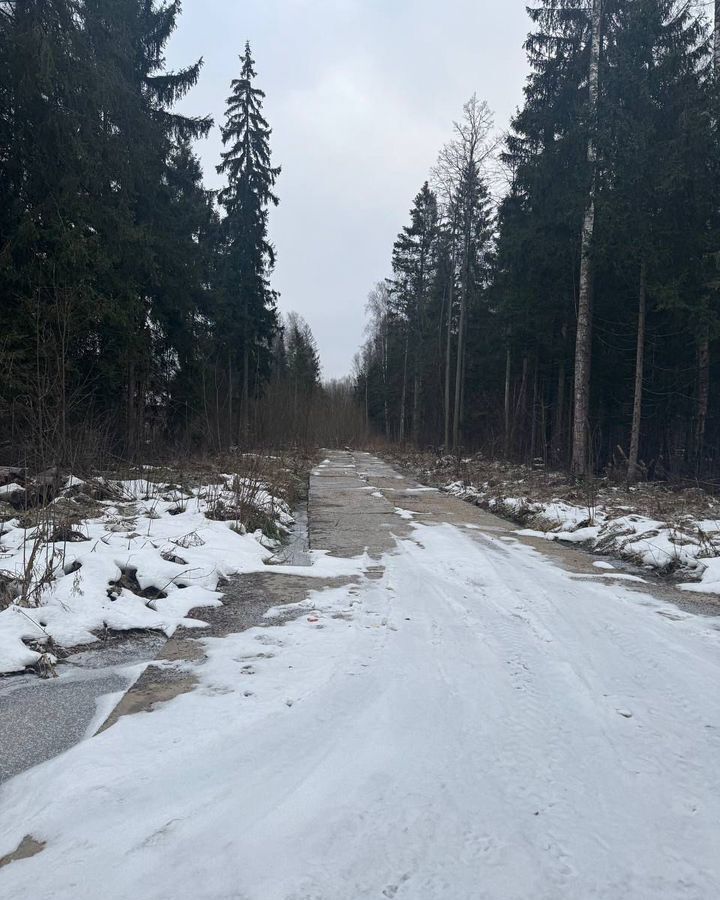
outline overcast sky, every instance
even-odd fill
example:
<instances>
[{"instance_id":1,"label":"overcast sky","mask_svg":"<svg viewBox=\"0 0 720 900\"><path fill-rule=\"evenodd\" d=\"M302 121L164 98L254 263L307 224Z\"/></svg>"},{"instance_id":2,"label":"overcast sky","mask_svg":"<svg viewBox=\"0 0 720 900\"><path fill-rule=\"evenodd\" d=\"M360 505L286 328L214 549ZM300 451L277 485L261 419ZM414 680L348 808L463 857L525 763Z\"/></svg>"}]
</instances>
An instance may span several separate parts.
<instances>
[{"instance_id":1,"label":"overcast sky","mask_svg":"<svg viewBox=\"0 0 720 900\"><path fill-rule=\"evenodd\" d=\"M238 55L249 38L258 67L258 84L267 94L265 112L273 131L273 161L283 169L277 188L282 203L271 215L271 235L279 257L272 283L281 292L280 309L297 311L308 320L319 344L324 377L340 377L351 372L352 359L364 337L366 296L375 282L389 275L393 239L407 220L410 205L473 91L494 109L497 128L504 129L521 98L527 68L522 47L528 27L524 0L184 0L179 28L169 48L168 63L177 68L203 55L205 64L200 83L183 103L183 112L210 113L221 123L230 80L239 72ZM219 185L215 169L221 147L217 127L210 138L198 145L208 185Z\"/></svg>"}]
</instances>

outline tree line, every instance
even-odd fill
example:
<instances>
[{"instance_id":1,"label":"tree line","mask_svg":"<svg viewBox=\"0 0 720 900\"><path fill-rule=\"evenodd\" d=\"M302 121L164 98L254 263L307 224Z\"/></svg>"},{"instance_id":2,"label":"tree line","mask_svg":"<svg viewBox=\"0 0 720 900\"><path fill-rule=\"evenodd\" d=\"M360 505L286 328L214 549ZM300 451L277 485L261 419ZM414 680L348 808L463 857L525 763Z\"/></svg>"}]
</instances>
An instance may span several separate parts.
<instances>
[{"instance_id":1,"label":"tree line","mask_svg":"<svg viewBox=\"0 0 720 900\"><path fill-rule=\"evenodd\" d=\"M374 428L390 439L449 448L474 447L510 457L567 466L580 477L609 464L623 468L631 478L672 474L713 476L717 470L720 427L718 338L720 137L719 131L720 33L696 5L669 0L547 0L529 7L532 29L525 45L530 66L524 97L507 134L496 139L488 107L473 96L428 181L422 186L392 252L392 277L376 286L370 296L368 336L356 362L356 391Z\"/></svg>"},{"instance_id":2,"label":"tree line","mask_svg":"<svg viewBox=\"0 0 720 900\"><path fill-rule=\"evenodd\" d=\"M224 151L217 167L224 184L219 192L207 190L193 143L210 133L212 118L180 115L175 106L199 81L203 60L169 72L164 51L179 21L181 3L139 0L0 0L0 451L6 456L27 455L55 463L83 453L141 454L159 443L214 449L255 441L269 415L260 402L272 381L274 393L298 397L319 388L319 359L309 328L295 318L284 335L271 280L276 255L268 236L268 212L278 201L275 189L280 170L271 159L270 136L249 44L241 56L238 76L231 84L222 131Z\"/></svg>"}]
</instances>

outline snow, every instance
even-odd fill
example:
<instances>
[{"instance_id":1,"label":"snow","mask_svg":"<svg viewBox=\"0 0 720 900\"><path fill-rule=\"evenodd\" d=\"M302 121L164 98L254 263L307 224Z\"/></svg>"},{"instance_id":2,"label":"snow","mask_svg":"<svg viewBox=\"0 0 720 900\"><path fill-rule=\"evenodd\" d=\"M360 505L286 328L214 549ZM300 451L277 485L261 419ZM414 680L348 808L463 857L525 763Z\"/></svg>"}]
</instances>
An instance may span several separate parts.
<instances>
[{"instance_id":1,"label":"snow","mask_svg":"<svg viewBox=\"0 0 720 900\"><path fill-rule=\"evenodd\" d=\"M622 507L611 510L606 507L575 506L564 501L538 502L522 497L491 497L488 485L479 488L459 481L444 486L443 491L472 503L484 506L500 514L529 523L530 527L519 529L517 534L553 541L583 545L596 552L604 552L652 569L663 571L681 570L696 580L682 585L683 590L708 593L720 593L720 522L683 514L675 523L657 520Z\"/></svg>"},{"instance_id":2,"label":"snow","mask_svg":"<svg viewBox=\"0 0 720 900\"><path fill-rule=\"evenodd\" d=\"M720 558L715 558L703 559L702 564L703 570L701 583L687 583L679 585L682 590L693 592L713 592L720 593Z\"/></svg>"},{"instance_id":3,"label":"snow","mask_svg":"<svg viewBox=\"0 0 720 900\"><path fill-rule=\"evenodd\" d=\"M103 630L155 629L171 636L179 626L202 628L204 623L186 616L191 609L218 606L222 600L217 588L220 578L263 569L276 545L259 532L241 535L234 521L214 521L206 515L219 500L230 507L243 490L252 498L253 507L271 515L282 529L293 523L288 506L265 488L227 474L225 483L182 491L141 478L111 482L112 489L128 499L126 504L104 502L102 513L82 524L85 542L43 544L32 566L28 567L36 530L21 527L16 519L4 523L0 544L0 571L20 578L29 567L35 585L48 570L55 580L40 594L40 606L27 608L14 603L0 612L0 674L20 671L38 661L42 652L28 647L26 642L53 640L62 647L73 647L94 642ZM124 571L134 571L141 592L152 588L168 596L151 600L122 587L108 593ZM71 478L68 487L76 486L79 479ZM322 553L315 556L322 567Z\"/></svg>"},{"instance_id":4,"label":"snow","mask_svg":"<svg viewBox=\"0 0 720 900\"><path fill-rule=\"evenodd\" d=\"M624 581L639 583L647 583L645 579L635 575L627 573L615 572L600 572L587 574L577 573L572 576L577 579L590 578L603 578Z\"/></svg>"},{"instance_id":5,"label":"snow","mask_svg":"<svg viewBox=\"0 0 720 900\"><path fill-rule=\"evenodd\" d=\"M52 896L56 900L166 900L190 896L195 900L357 900L394 897L412 900L640 900L706 900L720 895L718 754L720 750L720 693L720 635L713 619L667 617L668 606L616 584L577 581L529 548L452 527L415 524L412 535L384 558L382 580L360 575L358 585L312 592L291 621L203 642L208 659L194 668L199 687L147 714L132 716L62 756L10 781L1 794L0 856L13 851L26 834L47 845L37 856L0 869L2 900ZM357 561L334 560L334 565L362 572Z\"/></svg>"}]
</instances>

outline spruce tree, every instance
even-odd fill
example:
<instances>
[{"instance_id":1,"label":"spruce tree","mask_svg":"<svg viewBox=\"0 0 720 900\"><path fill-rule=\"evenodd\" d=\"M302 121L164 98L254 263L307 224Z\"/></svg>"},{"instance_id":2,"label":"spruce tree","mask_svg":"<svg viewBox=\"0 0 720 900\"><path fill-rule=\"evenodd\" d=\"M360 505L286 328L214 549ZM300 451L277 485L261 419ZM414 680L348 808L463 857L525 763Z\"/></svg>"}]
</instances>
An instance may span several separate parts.
<instances>
[{"instance_id":1,"label":"spruce tree","mask_svg":"<svg viewBox=\"0 0 720 900\"><path fill-rule=\"evenodd\" d=\"M601 64L603 29L612 0L550 0L528 11L538 30L528 39L527 46L533 71L531 86L540 89L540 97L554 101L570 97L581 89L584 96L582 113L585 129L584 158L586 172L582 201L583 211L580 238L577 315L574 372L572 467L575 474L584 475L588 472L589 454L589 414L593 319L594 243L598 181L598 149L597 132L600 119ZM547 145L553 138L553 132L546 128L542 138Z\"/></svg>"},{"instance_id":2,"label":"spruce tree","mask_svg":"<svg viewBox=\"0 0 720 900\"><path fill-rule=\"evenodd\" d=\"M146 400L151 390L163 294L168 291L162 283L173 274L162 264L165 204L170 161L176 141L206 135L212 124L210 117L185 117L173 112L173 105L197 83L203 60L174 73L166 70L164 50L177 25L180 2L158 4L155 0L84 0L86 28L96 67L97 144L104 163L94 193L100 202L98 229L111 255L99 286L105 301L103 308L101 371L108 407L117 405L117 382L124 381L126 443L132 451L140 440Z\"/></svg>"},{"instance_id":3,"label":"spruce tree","mask_svg":"<svg viewBox=\"0 0 720 900\"><path fill-rule=\"evenodd\" d=\"M528 369L528 346L541 354L557 356L557 432L553 440L556 455L563 455L561 433L570 416L565 412L567 331L576 330L576 348L572 365L575 389L574 403L573 466L578 475L585 473L588 457L589 382L593 319L592 310L595 218L598 183L598 158L603 158L598 129L602 117L601 24L617 5L615 0L549 0L527 10L535 27L525 43L531 70L525 92L526 102L515 118L504 158L511 176L511 189L501 209L501 236L498 269L506 334L508 376L514 367L514 355L523 357L523 373ZM506 446L510 447L509 380L505 383ZM525 404L526 388L524 375L518 403Z\"/></svg>"},{"instance_id":4,"label":"spruce tree","mask_svg":"<svg viewBox=\"0 0 720 900\"><path fill-rule=\"evenodd\" d=\"M270 144L271 129L262 114L264 92L255 85L256 71L248 42L241 60L242 65L240 77L232 82L222 134L225 150L217 171L227 177L227 185L219 192L219 200L225 212L222 228L223 286L225 296L224 329L227 341L228 377L231 398L239 357L242 368L242 395L240 420L244 437L248 433L251 378L266 375L269 365L272 336L277 326L276 296L269 283L269 277L275 262L275 253L268 237L268 207L279 202L273 190L281 169L272 166Z\"/></svg>"},{"instance_id":5,"label":"spruce tree","mask_svg":"<svg viewBox=\"0 0 720 900\"><path fill-rule=\"evenodd\" d=\"M296 404L300 398L310 396L320 385L320 363L318 349L310 327L306 321L296 313L289 313L285 330L285 353L287 368L287 376L290 382L294 400Z\"/></svg>"},{"instance_id":6,"label":"spruce tree","mask_svg":"<svg viewBox=\"0 0 720 900\"><path fill-rule=\"evenodd\" d=\"M93 164L85 133L88 92L84 62L86 51L78 4L61 0L25 0L3 5L0 52L5 78L0 93L0 142L0 187L3 209L0 215L0 323L4 360L8 365L0 388L28 436L33 456L49 463L67 452L70 406L79 404L79 397L70 387L76 364L76 351L86 319L93 313L92 274L89 267L97 242L92 229L92 199L87 191L88 173Z\"/></svg>"},{"instance_id":7,"label":"spruce tree","mask_svg":"<svg viewBox=\"0 0 720 900\"><path fill-rule=\"evenodd\" d=\"M607 45L606 101L608 109L606 148L606 167L611 174L600 199L601 226L598 243L607 275L600 296L604 321L623 321L627 318L612 300L621 279L628 283L627 296L633 295L629 285L636 284L637 314L636 338L632 409L627 472L631 480L638 478L644 388L646 331L654 326L661 308L677 308L679 303L700 313L701 300L693 270L700 271L704 222L710 210L708 199L712 184L707 180L707 163L712 152L702 73L707 61L707 43L702 24L686 9L678 10L673 0L639 0L616 11Z\"/></svg>"},{"instance_id":8,"label":"spruce tree","mask_svg":"<svg viewBox=\"0 0 720 900\"><path fill-rule=\"evenodd\" d=\"M169 155L162 193L158 197L157 215L164 225L157 238L156 257L161 264L153 306L155 342L160 351L153 367L158 391L167 391L167 425L174 433L188 424L200 399L199 388L202 378L203 350L218 337L212 332L218 305L218 292L213 281L213 259L218 217L214 207L214 195L202 184L202 169L188 139L181 139Z\"/></svg>"},{"instance_id":9,"label":"spruce tree","mask_svg":"<svg viewBox=\"0 0 720 900\"><path fill-rule=\"evenodd\" d=\"M408 366L412 368L413 397L412 436L415 442L419 441L422 425L422 412L425 401L423 392L424 372L427 360L426 343L428 336L427 326L429 295L437 268L437 248L439 233L439 221L437 197L426 181L415 199L410 215L411 223L403 228L394 245L392 261L394 276L393 290L405 325L406 360L404 369L400 435L402 441L405 436L405 410L409 377Z\"/></svg>"}]
</instances>

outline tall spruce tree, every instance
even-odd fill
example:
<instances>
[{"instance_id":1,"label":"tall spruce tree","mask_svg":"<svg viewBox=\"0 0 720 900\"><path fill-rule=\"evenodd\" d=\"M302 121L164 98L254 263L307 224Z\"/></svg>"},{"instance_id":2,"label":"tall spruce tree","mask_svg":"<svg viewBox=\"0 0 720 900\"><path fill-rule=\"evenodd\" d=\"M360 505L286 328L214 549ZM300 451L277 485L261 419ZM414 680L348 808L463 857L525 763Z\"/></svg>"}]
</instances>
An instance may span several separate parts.
<instances>
[{"instance_id":1,"label":"tall spruce tree","mask_svg":"<svg viewBox=\"0 0 720 900\"><path fill-rule=\"evenodd\" d=\"M400 440L404 441L408 383L412 381L413 398L412 415L412 438L417 443L421 437L423 407L425 402L423 390L424 373L427 362L427 326L429 294L434 282L437 265L437 246L439 233L438 205L436 196L426 181L417 196L410 212L410 225L404 227L394 245L392 261L394 276L393 291L398 309L403 318L405 331L405 355L400 423Z\"/></svg>"},{"instance_id":2,"label":"tall spruce tree","mask_svg":"<svg viewBox=\"0 0 720 900\"><path fill-rule=\"evenodd\" d=\"M165 422L169 435L179 434L189 429L195 442L202 440L194 423L201 400L200 388L206 348L216 340L214 324L217 313L218 293L213 279L214 245L217 233L218 215L214 207L214 194L202 184L202 170L189 139L181 138L171 151L157 211L158 219L164 224L157 237L156 258L160 263L153 307L155 342L159 349L154 365L154 393L165 396Z\"/></svg>"},{"instance_id":3,"label":"tall spruce tree","mask_svg":"<svg viewBox=\"0 0 720 900\"><path fill-rule=\"evenodd\" d=\"M172 108L198 82L202 60L176 72L166 70L164 50L179 21L180 2L158 3L154 0L116 0L111 5L101 0L85 0L86 28L97 69L97 143L104 162L95 194L101 202L98 228L111 255L101 283L107 325L102 326L102 373L108 405L116 405L117 382L124 379L126 439L128 447L135 450L141 438L146 402L150 394L162 312L162 296L168 293L163 281L173 274L162 263L168 174L176 142L206 135L213 124L209 117L188 117L176 113ZM162 342L167 344L167 334L161 334Z\"/></svg>"},{"instance_id":4,"label":"tall spruce tree","mask_svg":"<svg viewBox=\"0 0 720 900\"><path fill-rule=\"evenodd\" d=\"M96 241L92 228L92 199L86 189L92 161L85 134L89 90L85 78L85 46L78 4L65 0L25 0L12 4L3 4L0 55L5 75L0 93L0 142L0 187L3 209L0 217L0 327L4 367L1 390L9 407L5 421L13 421L30 436L31 455L43 460L66 454L69 429L70 402L79 403L79 396L69 388L74 366L74 351L92 307L92 281L89 264Z\"/></svg>"},{"instance_id":5,"label":"tall spruce tree","mask_svg":"<svg viewBox=\"0 0 720 900\"><path fill-rule=\"evenodd\" d=\"M495 281L495 300L506 347L503 410L504 443L507 454L524 453L524 430L521 424L528 405L527 371L539 365L547 383L553 382L554 419L550 453L555 461L565 460L571 419L567 398L570 391L573 362L569 357L570 338L574 335L577 312L578 250L587 198L588 171L587 166L588 131L587 126L588 11L579 1L574 3L548 3L529 9L534 27L525 44L531 69L525 90L525 103L513 120L502 158L508 174L509 190L500 207L498 256Z\"/></svg>"},{"instance_id":6,"label":"tall spruce tree","mask_svg":"<svg viewBox=\"0 0 720 900\"><path fill-rule=\"evenodd\" d=\"M277 326L276 295L270 286L269 277L275 262L275 253L268 237L268 208L279 203L274 188L281 169L272 166L270 144L271 129L262 114L264 92L255 85L256 71L248 42L243 58L240 78L233 80L222 135L225 151L217 171L227 177L227 185L219 192L219 200L226 212L222 227L223 286L225 301L224 319L229 389L232 398L239 358L241 365L241 407L239 419L243 436L247 437L249 425L250 385L254 374L256 387L260 378L268 374L272 337Z\"/></svg>"},{"instance_id":7,"label":"tall spruce tree","mask_svg":"<svg viewBox=\"0 0 720 900\"><path fill-rule=\"evenodd\" d=\"M518 277L531 305L547 290L548 309L538 310L557 353L566 356L565 339L569 326L575 325L575 349L573 365L572 465L577 474L585 474L589 458L588 438L593 317L592 313L596 196L598 188L598 126L601 116L601 72L602 24L616 0L549 0L528 10L534 29L526 43L531 72L526 89L526 103L515 119L504 160L511 170L512 188L501 211L502 235L499 269L502 279L507 332L515 343L523 343L523 332L532 321L512 313L512 305L520 300ZM565 413L566 366L563 358L557 364L557 410L554 454L562 454L562 428L571 417ZM513 443L509 380L506 380L506 446ZM523 376L515 411L526 405L527 393ZM512 356L508 347L508 377L511 370ZM523 353L523 373L527 368L527 353Z\"/></svg>"},{"instance_id":8,"label":"tall spruce tree","mask_svg":"<svg viewBox=\"0 0 720 900\"><path fill-rule=\"evenodd\" d=\"M637 317L632 409L628 457L628 476L633 481L639 476L647 330L658 322L660 310L682 304L701 313L702 299L693 270L701 271L703 230L711 206L702 199L711 193L707 164L711 151L709 121L703 71L707 61L707 38L698 19L671 0L641 0L616 9L607 45L605 165L609 173L600 201L599 252L605 256L600 300L604 321L622 321L626 317L611 295L632 296L632 288L623 289L621 282L636 283Z\"/></svg>"}]
</instances>

